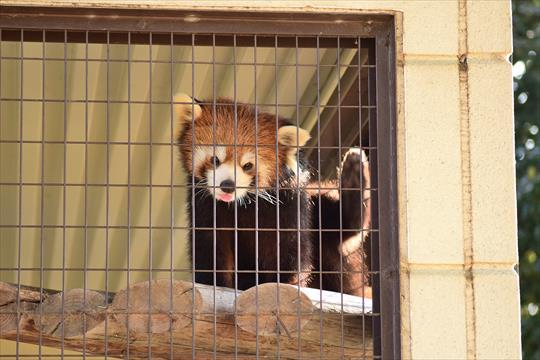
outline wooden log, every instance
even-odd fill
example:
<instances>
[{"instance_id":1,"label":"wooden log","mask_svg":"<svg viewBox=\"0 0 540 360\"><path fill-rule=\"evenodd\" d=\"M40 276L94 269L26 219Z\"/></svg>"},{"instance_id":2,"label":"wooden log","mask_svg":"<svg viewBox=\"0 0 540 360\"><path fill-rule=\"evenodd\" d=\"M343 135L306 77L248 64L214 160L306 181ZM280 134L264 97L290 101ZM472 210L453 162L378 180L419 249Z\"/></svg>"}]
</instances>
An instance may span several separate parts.
<instances>
[{"instance_id":1,"label":"wooden log","mask_svg":"<svg viewBox=\"0 0 540 360\"><path fill-rule=\"evenodd\" d=\"M242 292L222 288L196 284L194 287L187 283L189 291L185 293L196 297L198 306L191 309L176 309L178 314L189 314L194 317L182 328L169 327L168 331L150 333L147 328L140 331L134 331L132 326L128 332L124 321L119 321L118 316L121 312L114 313L111 305L106 313L105 319L82 335L66 336L56 331L49 333L40 332L31 316L33 309L29 310L31 314L23 314L17 328L12 325L4 331L0 331L1 338L51 346L86 352L86 354L105 355L122 358L128 355L130 359L161 358L192 358L203 359L216 357L226 357L251 358L256 355L263 357L291 359L301 357L329 358L333 357L352 358L370 357L372 353L371 324L371 317L361 312L367 309L365 301L355 297L349 298L344 295L344 301L349 302L343 306L345 313L341 313L341 294L322 292L323 302L320 306L321 291L314 289L301 289L300 299L309 299L313 311L310 319L295 332L289 329L289 335L284 329L269 335L258 334L247 331L236 325L234 300L236 292L240 297L244 296ZM146 286L147 292L154 299L154 290L160 287L153 283ZM166 297L174 286L166 282L163 289ZM165 322L170 323L175 314L162 313L165 317ZM55 296L47 291L35 291L34 298L44 292L47 297ZM293 287L297 297L299 288ZM127 299L122 302L120 298L117 302L127 304ZM152 320L146 324L153 328ZM130 291L130 300L134 293ZM308 305L302 302L302 306Z\"/></svg>"},{"instance_id":2,"label":"wooden log","mask_svg":"<svg viewBox=\"0 0 540 360\"><path fill-rule=\"evenodd\" d=\"M124 324L129 332L140 332L159 333L182 328L191 323L191 315L200 305L201 301L199 293L193 294L193 284L183 281L161 279L133 284L117 293L110 307L109 311L120 324Z\"/></svg>"},{"instance_id":3,"label":"wooden log","mask_svg":"<svg viewBox=\"0 0 540 360\"><path fill-rule=\"evenodd\" d=\"M39 292L22 287L19 292L19 288L8 283L0 282L0 333L16 330L22 317L26 314L30 314L34 312L42 296Z\"/></svg>"},{"instance_id":4,"label":"wooden log","mask_svg":"<svg viewBox=\"0 0 540 360\"><path fill-rule=\"evenodd\" d=\"M287 284L267 283L250 288L239 295L236 301L237 319L238 325L244 330L253 334L266 335L274 335L284 333L290 337L297 332L310 320L314 310L314 306L308 297L295 286Z\"/></svg>"},{"instance_id":5,"label":"wooden log","mask_svg":"<svg viewBox=\"0 0 540 360\"><path fill-rule=\"evenodd\" d=\"M26 287L21 287L20 291L18 291L18 287L4 282L0 282L0 306L2 306L13 302L17 302L17 296L18 292L19 294L20 301L39 302L41 298L41 294L37 290Z\"/></svg>"},{"instance_id":6,"label":"wooden log","mask_svg":"<svg viewBox=\"0 0 540 360\"><path fill-rule=\"evenodd\" d=\"M16 287L6 283L0 282L0 306L1 306L17 301L17 289Z\"/></svg>"},{"instance_id":7,"label":"wooden log","mask_svg":"<svg viewBox=\"0 0 540 360\"><path fill-rule=\"evenodd\" d=\"M191 324L193 317L211 316L215 313L223 314L232 314L234 310L235 290L231 289L200 284L193 284L189 282L163 279L131 284L128 288L117 293L109 309L109 313L121 324L125 324L129 332L139 332L160 333L172 330L179 330Z\"/></svg>"},{"instance_id":8,"label":"wooden log","mask_svg":"<svg viewBox=\"0 0 540 360\"><path fill-rule=\"evenodd\" d=\"M70 337L81 335L85 333L104 321L106 314L106 305L105 297L98 292L90 290L78 289L71 289L63 293L59 293L46 297L37 309L32 313L29 316L37 330L48 335Z\"/></svg>"},{"instance_id":9,"label":"wooden log","mask_svg":"<svg viewBox=\"0 0 540 360\"><path fill-rule=\"evenodd\" d=\"M236 301L237 313L237 323L244 330L254 334L265 335L274 335L284 333L289 336L305 326L311 319L315 310L321 313L342 313L360 315L372 312L372 300L344 294L309 288L304 288L287 284L267 283L250 288L239 295Z\"/></svg>"},{"instance_id":10,"label":"wooden log","mask_svg":"<svg viewBox=\"0 0 540 360\"><path fill-rule=\"evenodd\" d=\"M22 302L18 305L16 301L0 306L0 333L12 331L16 331L22 317L26 315L35 312L38 305L32 302Z\"/></svg>"}]
</instances>

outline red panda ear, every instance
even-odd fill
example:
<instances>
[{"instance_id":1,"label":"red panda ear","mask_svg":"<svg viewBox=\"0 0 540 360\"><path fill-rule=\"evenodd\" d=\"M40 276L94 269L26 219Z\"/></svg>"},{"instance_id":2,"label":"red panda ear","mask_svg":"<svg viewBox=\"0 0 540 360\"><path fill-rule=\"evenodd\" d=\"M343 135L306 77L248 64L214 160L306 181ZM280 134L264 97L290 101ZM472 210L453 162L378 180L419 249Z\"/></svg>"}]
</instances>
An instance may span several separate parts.
<instances>
[{"instance_id":1,"label":"red panda ear","mask_svg":"<svg viewBox=\"0 0 540 360\"><path fill-rule=\"evenodd\" d=\"M301 147L305 145L310 138L309 132L306 130L296 126L289 125L283 126L278 129L278 142L282 145L293 147Z\"/></svg>"},{"instance_id":2,"label":"red panda ear","mask_svg":"<svg viewBox=\"0 0 540 360\"><path fill-rule=\"evenodd\" d=\"M279 144L290 147L287 152L287 156L286 163L290 170L291 170L296 174L298 166L296 156L298 148L304 146L310 138L309 132L306 130L296 126L289 125L283 126L278 129L278 140Z\"/></svg>"},{"instance_id":3,"label":"red panda ear","mask_svg":"<svg viewBox=\"0 0 540 360\"><path fill-rule=\"evenodd\" d=\"M174 96L174 117L176 124L177 128L177 132L181 131L184 127L187 122L190 122L200 116L202 111L200 106L196 100L192 99L189 95L181 93Z\"/></svg>"}]
</instances>

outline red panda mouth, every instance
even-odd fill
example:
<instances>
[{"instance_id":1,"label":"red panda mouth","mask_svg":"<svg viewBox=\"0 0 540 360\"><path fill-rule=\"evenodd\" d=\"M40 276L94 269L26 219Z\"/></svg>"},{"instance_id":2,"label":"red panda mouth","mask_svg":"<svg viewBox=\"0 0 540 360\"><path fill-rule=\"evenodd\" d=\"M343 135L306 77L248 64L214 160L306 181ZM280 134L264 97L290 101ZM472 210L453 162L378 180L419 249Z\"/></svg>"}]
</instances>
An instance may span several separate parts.
<instances>
[{"instance_id":1,"label":"red panda mouth","mask_svg":"<svg viewBox=\"0 0 540 360\"><path fill-rule=\"evenodd\" d=\"M223 193L216 196L217 199L226 202L232 202L234 200L234 196L233 194Z\"/></svg>"}]
</instances>

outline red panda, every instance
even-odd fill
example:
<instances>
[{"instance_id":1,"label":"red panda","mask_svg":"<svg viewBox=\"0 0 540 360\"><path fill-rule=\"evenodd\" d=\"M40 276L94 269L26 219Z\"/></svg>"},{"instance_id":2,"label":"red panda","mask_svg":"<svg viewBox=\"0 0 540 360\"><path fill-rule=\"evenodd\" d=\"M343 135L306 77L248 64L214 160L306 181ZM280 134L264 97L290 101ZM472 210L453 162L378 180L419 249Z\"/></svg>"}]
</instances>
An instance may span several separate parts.
<instances>
[{"instance_id":1,"label":"red panda","mask_svg":"<svg viewBox=\"0 0 540 360\"><path fill-rule=\"evenodd\" d=\"M343 190L338 192L338 179L320 185L334 190L318 192L319 185L310 181L308 166L299 149L311 138L307 131L291 124L288 120L266 113L256 113L252 107L225 99L217 99L215 104L202 104L186 95L177 95L175 99L176 139L180 152L182 165L187 174L192 191L188 201L189 219L193 224L189 242L196 282L236 288L243 290L260 283L277 281L277 271L282 282L365 296L368 279L365 233L358 230L370 228L369 185L369 170L365 154L357 149L351 149L345 156L338 172Z\"/></svg>"},{"instance_id":2,"label":"red panda","mask_svg":"<svg viewBox=\"0 0 540 360\"><path fill-rule=\"evenodd\" d=\"M242 104L236 104L226 99L217 99L215 105L200 103L186 95L177 95L175 99L176 141L180 151L182 166L187 173L192 190L188 203L189 219L193 221L190 246L196 282L245 289L260 283L277 281L277 272L281 282L306 286L310 283L313 266L313 245L311 239L312 201L304 188L310 177L299 150L310 138L307 131L291 124L288 120L263 112L256 114L252 107Z\"/></svg>"}]
</instances>

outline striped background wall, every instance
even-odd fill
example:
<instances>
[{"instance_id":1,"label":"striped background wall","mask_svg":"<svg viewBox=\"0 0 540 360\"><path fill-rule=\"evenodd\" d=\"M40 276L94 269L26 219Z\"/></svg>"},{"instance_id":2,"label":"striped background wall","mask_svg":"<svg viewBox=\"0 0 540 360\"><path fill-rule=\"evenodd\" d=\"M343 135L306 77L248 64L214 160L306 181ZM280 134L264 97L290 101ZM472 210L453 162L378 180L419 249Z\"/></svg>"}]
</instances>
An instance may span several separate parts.
<instances>
[{"instance_id":1,"label":"striped background wall","mask_svg":"<svg viewBox=\"0 0 540 360\"><path fill-rule=\"evenodd\" d=\"M0 280L31 285L54 289L84 287L114 291L127 286L127 268L131 268L129 282L169 276L171 268L175 269L174 278L191 278L186 252L185 209L185 190L177 186L185 182L176 151L171 145L171 94L182 92L195 95L197 99L210 99L214 96L232 97L236 93L239 101L254 103L256 94L258 104L274 104L278 93L279 114L298 121L309 130L315 129L319 112L323 129L337 109L324 107L332 104L339 79L343 88L350 86L358 75L357 71L347 72L347 64L358 63L356 49L341 49L339 69L336 65L338 50L321 48L319 52L319 89L317 85L316 49L298 49L298 67L295 48L257 48L255 69L253 47L216 47L214 66L212 47L198 46L136 45L102 44L24 43L3 41L1 45L0 140L0 226ZM317 90L321 106L317 110ZM275 113L275 107L262 107Z\"/></svg>"}]
</instances>

